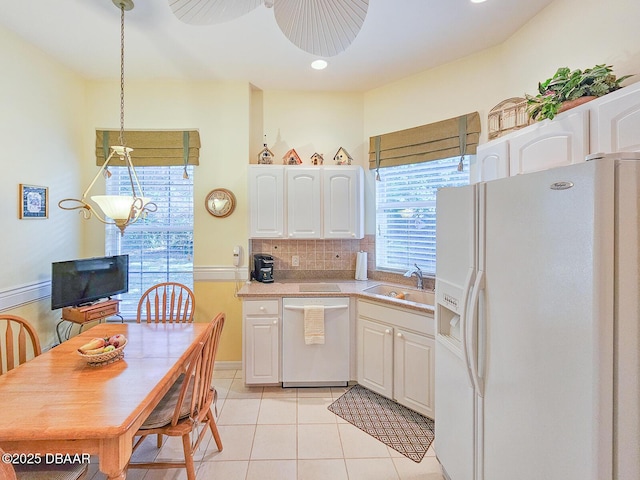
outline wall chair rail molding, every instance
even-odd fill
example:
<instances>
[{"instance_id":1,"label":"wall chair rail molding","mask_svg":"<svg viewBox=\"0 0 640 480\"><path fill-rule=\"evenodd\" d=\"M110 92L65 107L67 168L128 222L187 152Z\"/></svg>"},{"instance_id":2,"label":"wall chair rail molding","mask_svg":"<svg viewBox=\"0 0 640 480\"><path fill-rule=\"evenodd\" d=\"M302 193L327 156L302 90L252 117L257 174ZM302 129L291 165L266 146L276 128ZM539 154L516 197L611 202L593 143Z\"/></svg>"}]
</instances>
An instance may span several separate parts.
<instances>
[{"instance_id":1,"label":"wall chair rail molding","mask_svg":"<svg viewBox=\"0 0 640 480\"><path fill-rule=\"evenodd\" d=\"M244 281L248 280L247 271L247 266L240 267L224 266L194 266L193 271L194 282L219 281L227 282L240 281Z\"/></svg>"},{"instance_id":2,"label":"wall chair rail molding","mask_svg":"<svg viewBox=\"0 0 640 480\"><path fill-rule=\"evenodd\" d=\"M0 311L5 311L38 301L49 297L51 292L51 280L46 280L48 281L36 282L7 288L3 290L0 290Z\"/></svg>"}]
</instances>

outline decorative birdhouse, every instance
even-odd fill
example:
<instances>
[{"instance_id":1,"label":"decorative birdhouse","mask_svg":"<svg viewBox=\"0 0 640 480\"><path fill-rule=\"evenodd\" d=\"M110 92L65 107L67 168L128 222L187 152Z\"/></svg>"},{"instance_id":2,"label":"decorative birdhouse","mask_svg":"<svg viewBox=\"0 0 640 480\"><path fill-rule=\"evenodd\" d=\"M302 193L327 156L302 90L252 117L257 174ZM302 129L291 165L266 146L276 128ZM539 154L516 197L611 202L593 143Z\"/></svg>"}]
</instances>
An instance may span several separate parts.
<instances>
[{"instance_id":1,"label":"decorative birdhouse","mask_svg":"<svg viewBox=\"0 0 640 480\"><path fill-rule=\"evenodd\" d=\"M318 153L314 153L311 158L311 161L312 165L323 165L323 155Z\"/></svg>"},{"instance_id":2,"label":"decorative birdhouse","mask_svg":"<svg viewBox=\"0 0 640 480\"><path fill-rule=\"evenodd\" d=\"M296 149L291 149L284 155L283 159L283 163L286 165L297 165L302 164L302 160L301 159L295 150Z\"/></svg>"},{"instance_id":3,"label":"decorative birdhouse","mask_svg":"<svg viewBox=\"0 0 640 480\"><path fill-rule=\"evenodd\" d=\"M334 156L334 161L339 165L351 165L353 160L353 159L346 150L342 147L341 146Z\"/></svg>"},{"instance_id":4,"label":"decorative birdhouse","mask_svg":"<svg viewBox=\"0 0 640 480\"><path fill-rule=\"evenodd\" d=\"M261 151L258 156L258 163L261 164L273 164L274 155L272 151L268 148L266 144L264 144L264 148Z\"/></svg>"}]
</instances>

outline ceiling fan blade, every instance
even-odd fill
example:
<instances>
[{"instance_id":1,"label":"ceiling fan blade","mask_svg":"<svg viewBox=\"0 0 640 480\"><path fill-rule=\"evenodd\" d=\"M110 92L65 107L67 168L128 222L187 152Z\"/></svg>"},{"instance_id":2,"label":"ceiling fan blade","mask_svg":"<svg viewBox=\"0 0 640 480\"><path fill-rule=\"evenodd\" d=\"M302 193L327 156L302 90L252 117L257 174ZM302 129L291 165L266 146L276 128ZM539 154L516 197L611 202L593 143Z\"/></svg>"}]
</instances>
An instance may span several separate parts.
<instances>
[{"instance_id":1,"label":"ceiling fan blade","mask_svg":"<svg viewBox=\"0 0 640 480\"><path fill-rule=\"evenodd\" d=\"M346 49L357 36L364 22L367 12L369 0L274 0L274 13L277 23L284 34L290 41L303 50L318 56L327 57L335 56Z\"/></svg>"},{"instance_id":2,"label":"ceiling fan blade","mask_svg":"<svg viewBox=\"0 0 640 480\"><path fill-rule=\"evenodd\" d=\"M193 25L207 25L223 23L240 17L248 13L263 3L263 0L168 0L171 8L175 16L180 20L185 23Z\"/></svg>"}]
</instances>

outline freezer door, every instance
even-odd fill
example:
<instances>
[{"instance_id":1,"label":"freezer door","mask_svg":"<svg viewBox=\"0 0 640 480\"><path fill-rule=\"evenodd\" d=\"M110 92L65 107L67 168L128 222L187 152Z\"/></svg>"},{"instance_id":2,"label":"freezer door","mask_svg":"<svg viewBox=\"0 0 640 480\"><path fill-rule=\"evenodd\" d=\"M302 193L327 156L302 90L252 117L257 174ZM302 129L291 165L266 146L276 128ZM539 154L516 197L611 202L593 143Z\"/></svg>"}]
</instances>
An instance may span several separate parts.
<instances>
[{"instance_id":1,"label":"freezer door","mask_svg":"<svg viewBox=\"0 0 640 480\"><path fill-rule=\"evenodd\" d=\"M484 294L485 322L479 326L487 355L480 372L484 377L484 426L479 448L484 449L484 480L612 480L613 276L613 164L588 162L580 164L488 182L485 193L485 246L486 286Z\"/></svg>"},{"instance_id":2,"label":"freezer door","mask_svg":"<svg viewBox=\"0 0 640 480\"><path fill-rule=\"evenodd\" d=\"M435 398L436 422L436 441L434 446L438 459L451 480L475 480L476 455L475 450L476 426L475 417L475 396L465 342L467 302L475 276L476 258L476 186L440 189L437 198L436 260L436 377Z\"/></svg>"},{"instance_id":3,"label":"freezer door","mask_svg":"<svg viewBox=\"0 0 640 480\"><path fill-rule=\"evenodd\" d=\"M463 187L454 187L440 189L437 194L436 221L436 280L441 281L464 290L469 268L476 268L476 184ZM462 307L462 301L458 305Z\"/></svg>"}]
</instances>

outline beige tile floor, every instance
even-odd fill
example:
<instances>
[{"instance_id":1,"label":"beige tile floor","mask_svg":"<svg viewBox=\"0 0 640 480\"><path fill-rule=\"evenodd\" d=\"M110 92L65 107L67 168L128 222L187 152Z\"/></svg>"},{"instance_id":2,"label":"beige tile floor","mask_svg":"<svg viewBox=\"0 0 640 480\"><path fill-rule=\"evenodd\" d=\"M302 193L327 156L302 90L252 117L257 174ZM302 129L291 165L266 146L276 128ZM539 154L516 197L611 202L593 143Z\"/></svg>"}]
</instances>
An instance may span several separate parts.
<instances>
[{"instance_id":1,"label":"beige tile floor","mask_svg":"<svg viewBox=\"0 0 640 480\"><path fill-rule=\"evenodd\" d=\"M209 432L195 460L198 480L429 480L443 480L440 467L431 448L420 463L416 463L331 413L326 407L347 390L343 388L315 388L245 387L240 370L221 370L214 373L214 383L219 393L218 406L218 426L224 447L222 452L218 452ZM182 447L179 439L168 439L159 451L155 448L155 439L147 439L135 454L136 458L182 459ZM128 480L186 480L185 469L158 470L132 470L127 475ZM91 464L88 479L102 480L106 477L97 470L97 465Z\"/></svg>"}]
</instances>

